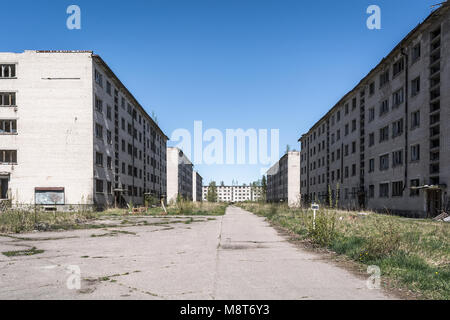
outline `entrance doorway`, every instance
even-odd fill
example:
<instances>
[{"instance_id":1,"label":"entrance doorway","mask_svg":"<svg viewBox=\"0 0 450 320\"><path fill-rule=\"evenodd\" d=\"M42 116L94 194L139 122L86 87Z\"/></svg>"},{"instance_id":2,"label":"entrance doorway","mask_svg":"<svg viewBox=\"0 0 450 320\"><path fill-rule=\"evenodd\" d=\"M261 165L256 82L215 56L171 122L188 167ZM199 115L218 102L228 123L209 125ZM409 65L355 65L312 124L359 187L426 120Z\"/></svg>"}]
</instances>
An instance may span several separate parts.
<instances>
[{"instance_id":1,"label":"entrance doorway","mask_svg":"<svg viewBox=\"0 0 450 320\"><path fill-rule=\"evenodd\" d=\"M1 200L5 200L8 199L8 189L9 179L7 178L0 178L0 198Z\"/></svg>"},{"instance_id":2,"label":"entrance doorway","mask_svg":"<svg viewBox=\"0 0 450 320\"><path fill-rule=\"evenodd\" d=\"M442 208L442 191L440 190L428 190L426 191L427 203L427 209L428 213L427 213L429 218L433 218L441 214Z\"/></svg>"}]
</instances>

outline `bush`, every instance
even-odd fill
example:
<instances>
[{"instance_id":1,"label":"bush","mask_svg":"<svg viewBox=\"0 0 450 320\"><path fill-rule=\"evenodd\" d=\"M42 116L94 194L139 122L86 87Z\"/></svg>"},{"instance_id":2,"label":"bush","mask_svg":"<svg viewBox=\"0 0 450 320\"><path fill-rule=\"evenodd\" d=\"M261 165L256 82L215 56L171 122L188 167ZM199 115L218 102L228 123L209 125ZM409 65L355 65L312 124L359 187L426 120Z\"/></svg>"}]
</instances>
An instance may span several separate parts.
<instances>
[{"instance_id":1,"label":"bush","mask_svg":"<svg viewBox=\"0 0 450 320\"><path fill-rule=\"evenodd\" d=\"M336 222L337 218L335 213L331 213L328 211L321 211L316 215L315 228L314 225L314 220L313 216L311 216L309 225L308 234L314 243L323 246L329 246L333 241L336 237Z\"/></svg>"}]
</instances>

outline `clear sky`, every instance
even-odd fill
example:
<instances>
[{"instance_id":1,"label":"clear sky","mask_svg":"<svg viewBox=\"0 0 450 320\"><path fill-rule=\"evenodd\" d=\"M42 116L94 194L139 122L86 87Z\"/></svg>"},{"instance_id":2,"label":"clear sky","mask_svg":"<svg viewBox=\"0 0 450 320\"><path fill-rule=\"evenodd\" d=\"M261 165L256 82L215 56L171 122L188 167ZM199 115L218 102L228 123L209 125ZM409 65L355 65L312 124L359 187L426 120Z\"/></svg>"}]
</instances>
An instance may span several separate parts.
<instances>
[{"instance_id":1,"label":"clear sky","mask_svg":"<svg viewBox=\"0 0 450 320\"><path fill-rule=\"evenodd\" d=\"M204 129L215 128L225 132L225 129L280 129L280 156L289 144L293 150L299 148L297 140L347 92L353 88L405 35L431 12L430 6L444 0L351 0L337 1L327 0L156 0L134 1L37 0L31 1L16 0L2 2L0 51L19 52L26 50L92 50L103 58L149 113L155 112L162 130L170 137L174 130L184 128L193 131L194 120L202 120ZM260 178L261 165L197 165L198 170L208 184L209 180L223 181L228 184L234 179L244 184ZM66 26L66 7L76 3L81 9L81 30L68 30ZM381 8L382 30L369 30L366 26L368 5L377 5Z\"/></svg>"}]
</instances>

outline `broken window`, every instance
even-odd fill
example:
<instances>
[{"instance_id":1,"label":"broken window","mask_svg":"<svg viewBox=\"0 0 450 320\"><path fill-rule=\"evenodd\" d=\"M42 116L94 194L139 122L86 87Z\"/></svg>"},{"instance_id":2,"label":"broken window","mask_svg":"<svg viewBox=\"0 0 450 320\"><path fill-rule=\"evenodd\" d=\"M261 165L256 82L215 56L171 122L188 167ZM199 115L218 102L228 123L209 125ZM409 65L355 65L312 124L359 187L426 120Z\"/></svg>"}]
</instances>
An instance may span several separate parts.
<instances>
[{"instance_id":1,"label":"broken window","mask_svg":"<svg viewBox=\"0 0 450 320\"><path fill-rule=\"evenodd\" d=\"M101 180L97 179L96 182L96 193L102 193L104 192L103 187L104 187L104 183L103 180Z\"/></svg>"},{"instance_id":2,"label":"broken window","mask_svg":"<svg viewBox=\"0 0 450 320\"><path fill-rule=\"evenodd\" d=\"M394 107L399 106L402 102L403 104L404 98L404 91L402 87L400 90L396 91L393 95L393 105Z\"/></svg>"},{"instance_id":3,"label":"broken window","mask_svg":"<svg viewBox=\"0 0 450 320\"><path fill-rule=\"evenodd\" d=\"M98 152L96 154L96 165L99 166L103 166L103 154Z\"/></svg>"},{"instance_id":4,"label":"broken window","mask_svg":"<svg viewBox=\"0 0 450 320\"><path fill-rule=\"evenodd\" d=\"M15 150L0 150L0 164L16 164L17 162L17 151Z\"/></svg>"},{"instance_id":5,"label":"broken window","mask_svg":"<svg viewBox=\"0 0 450 320\"><path fill-rule=\"evenodd\" d=\"M96 97L95 100L95 107L96 111L100 112L101 114L103 110L103 101L100 99Z\"/></svg>"},{"instance_id":6,"label":"broken window","mask_svg":"<svg viewBox=\"0 0 450 320\"><path fill-rule=\"evenodd\" d=\"M404 127L403 123L403 119L401 119L393 123L392 130L392 137L394 138L403 134L403 127Z\"/></svg>"},{"instance_id":7,"label":"broken window","mask_svg":"<svg viewBox=\"0 0 450 320\"><path fill-rule=\"evenodd\" d=\"M382 198L388 198L389 196L389 185L388 183L384 183L379 185L379 197Z\"/></svg>"},{"instance_id":8,"label":"broken window","mask_svg":"<svg viewBox=\"0 0 450 320\"><path fill-rule=\"evenodd\" d=\"M97 70L95 70L95 82L101 87L103 87L103 75Z\"/></svg>"},{"instance_id":9,"label":"broken window","mask_svg":"<svg viewBox=\"0 0 450 320\"><path fill-rule=\"evenodd\" d=\"M101 139L102 137L103 139L103 127L99 124L97 123L95 126L95 131L96 137Z\"/></svg>"},{"instance_id":10,"label":"broken window","mask_svg":"<svg viewBox=\"0 0 450 320\"><path fill-rule=\"evenodd\" d=\"M14 64L1 64L0 67L0 78L15 78L16 76L16 65Z\"/></svg>"},{"instance_id":11,"label":"broken window","mask_svg":"<svg viewBox=\"0 0 450 320\"><path fill-rule=\"evenodd\" d=\"M0 106L15 106L16 104L16 93L12 92L1 92L0 95Z\"/></svg>"},{"instance_id":12,"label":"broken window","mask_svg":"<svg viewBox=\"0 0 450 320\"><path fill-rule=\"evenodd\" d=\"M12 134L17 133L17 120L0 120L0 134Z\"/></svg>"},{"instance_id":13,"label":"broken window","mask_svg":"<svg viewBox=\"0 0 450 320\"><path fill-rule=\"evenodd\" d=\"M393 69L393 77L394 77L398 74L404 70L404 60L402 57L400 60L395 63L394 62Z\"/></svg>"}]
</instances>

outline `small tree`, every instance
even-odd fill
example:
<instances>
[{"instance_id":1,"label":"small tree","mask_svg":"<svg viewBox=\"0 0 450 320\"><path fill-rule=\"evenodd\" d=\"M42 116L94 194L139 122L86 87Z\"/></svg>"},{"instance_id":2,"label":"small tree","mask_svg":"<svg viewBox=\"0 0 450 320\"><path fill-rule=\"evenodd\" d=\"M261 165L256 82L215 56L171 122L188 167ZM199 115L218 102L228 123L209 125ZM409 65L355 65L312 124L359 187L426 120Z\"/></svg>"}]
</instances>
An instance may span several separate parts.
<instances>
[{"instance_id":1,"label":"small tree","mask_svg":"<svg viewBox=\"0 0 450 320\"><path fill-rule=\"evenodd\" d=\"M210 182L207 194L207 201L210 202L214 203L218 201L217 192L217 188L216 183L217 182L213 181L211 182Z\"/></svg>"}]
</instances>

